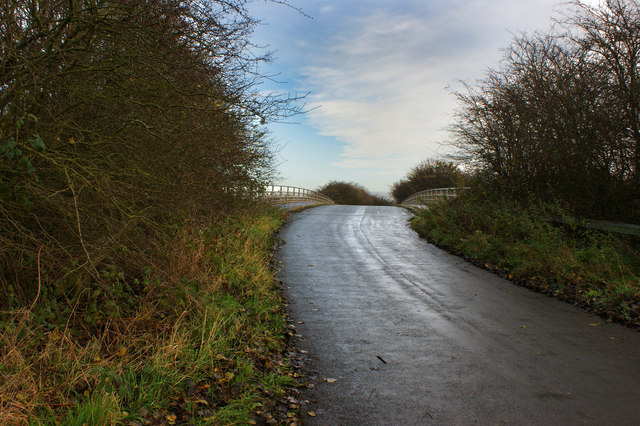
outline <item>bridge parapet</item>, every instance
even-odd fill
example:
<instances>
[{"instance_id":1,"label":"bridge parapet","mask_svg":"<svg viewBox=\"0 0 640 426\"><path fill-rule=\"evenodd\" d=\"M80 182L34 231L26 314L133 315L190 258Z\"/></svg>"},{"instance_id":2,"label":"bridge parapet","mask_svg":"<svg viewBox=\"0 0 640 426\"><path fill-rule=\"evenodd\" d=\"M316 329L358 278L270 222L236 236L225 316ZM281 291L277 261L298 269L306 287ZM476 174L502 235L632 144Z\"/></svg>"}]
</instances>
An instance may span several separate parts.
<instances>
[{"instance_id":1,"label":"bridge parapet","mask_svg":"<svg viewBox=\"0 0 640 426\"><path fill-rule=\"evenodd\" d=\"M275 203L283 203L281 204L292 203L305 202L323 204L335 204L335 202L329 197L319 192L303 188L279 185L270 185L265 190L263 197Z\"/></svg>"},{"instance_id":2,"label":"bridge parapet","mask_svg":"<svg viewBox=\"0 0 640 426\"><path fill-rule=\"evenodd\" d=\"M425 205L454 198L456 197L456 191L460 191L460 188L455 188L436 188L418 192L408 197L400 203L403 205L414 206Z\"/></svg>"}]
</instances>

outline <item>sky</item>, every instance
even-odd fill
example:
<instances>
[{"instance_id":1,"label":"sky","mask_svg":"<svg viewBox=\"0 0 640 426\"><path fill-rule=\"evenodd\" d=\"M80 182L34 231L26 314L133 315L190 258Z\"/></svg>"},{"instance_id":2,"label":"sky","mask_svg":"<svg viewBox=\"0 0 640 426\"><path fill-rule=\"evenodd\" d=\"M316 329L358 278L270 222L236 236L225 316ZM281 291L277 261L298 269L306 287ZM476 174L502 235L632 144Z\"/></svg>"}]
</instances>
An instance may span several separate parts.
<instances>
[{"instance_id":1,"label":"sky","mask_svg":"<svg viewBox=\"0 0 640 426\"><path fill-rule=\"evenodd\" d=\"M280 177L276 183L314 189L334 180L358 183L375 194L388 194L393 183L403 178L411 168L426 159L441 159L454 152L446 127L452 123L457 105L454 92L462 89L462 82L472 83L484 77L488 68L496 68L515 35L523 32L548 31L563 5L556 0L290 0L289 4L303 11L306 16L291 8L263 0L257 0L249 6L252 16L261 21L254 33L253 43L273 52L273 61L262 71L275 77L261 85L260 90L297 96L307 94L304 104L305 114L290 118L287 123L269 124L270 135L278 149L276 160Z\"/></svg>"}]
</instances>

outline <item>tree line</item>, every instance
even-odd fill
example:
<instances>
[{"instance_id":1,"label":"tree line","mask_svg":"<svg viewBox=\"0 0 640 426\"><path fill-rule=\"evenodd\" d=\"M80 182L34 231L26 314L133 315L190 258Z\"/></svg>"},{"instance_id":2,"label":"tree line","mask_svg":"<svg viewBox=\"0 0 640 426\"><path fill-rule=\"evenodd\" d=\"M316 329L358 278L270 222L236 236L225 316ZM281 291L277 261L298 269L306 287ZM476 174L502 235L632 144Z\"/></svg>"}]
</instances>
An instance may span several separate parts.
<instances>
[{"instance_id":1,"label":"tree line","mask_svg":"<svg viewBox=\"0 0 640 426\"><path fill-rule=\"evenodd\" d=\"M259 64L269 60L268 54L256 54L249 37L257 21L247 14L247 0L47 0L9 0L0 4L0 305L34 300L46 283L60 283L74 276L73 281L103 283L102 269L114 266L133 275L141 264L149 263L171 228L191 220L222 213L258 194L273 174L272 153L261 124L299 112L292 99L262 94L257 87L264 77L259 72Z\"/></svg>"},{"instance_id":2,"label":"tree line","mask_svg":"<svg viewBox=\"0 0 640 426\"><path fill-rule=\"evenodd\" d=\"M331 198L336 204L351 205L388 205L391 203L385 197L373 194L372 194L364 187L356 183L337 181L332 181L319 188L317 191Z\"/></svg>"},{"instance_id":3,"label":"tree line","mask_svg":"<svg viewBox=\"0 0 640 426\"><path fill-rule=\"evenodd\" d=\"M552 31L518 35L508 48L499 68L490 70L483 79L472 84L465 83L463 90L456 93L459 108L449 129L456 152L451 161L427 160L414 167L405 178L393 184L391 192L397 202L418 191L445 186L473 185L486 196L509 198L517 202L553 202L582 217L638 222L640 217L640 3L636 0L607 0L597 6L575 0L567 3ZM456 164L465 164L464 174Z\"/></svg>"},{"instance_id":4,"label":"tree line","mask_svg":"<svg viewBox=\"0 0 640 426\"><path fill-rule=\"evenodd\" d=\"M560 202L563 206L584 217L637 221L640 217L640 80L639 74L640 48L640 3L636 0L606 0L596 7L578 0L569 2L552 32L518 36L509 48L500 68L491 70L483 80L467 86L457 94L460 107L455 122L451 127L459 160L474 166L484 184L494 193L501 193L517 200L534 198L538 200Z\"/></svg>"}]
</instances>

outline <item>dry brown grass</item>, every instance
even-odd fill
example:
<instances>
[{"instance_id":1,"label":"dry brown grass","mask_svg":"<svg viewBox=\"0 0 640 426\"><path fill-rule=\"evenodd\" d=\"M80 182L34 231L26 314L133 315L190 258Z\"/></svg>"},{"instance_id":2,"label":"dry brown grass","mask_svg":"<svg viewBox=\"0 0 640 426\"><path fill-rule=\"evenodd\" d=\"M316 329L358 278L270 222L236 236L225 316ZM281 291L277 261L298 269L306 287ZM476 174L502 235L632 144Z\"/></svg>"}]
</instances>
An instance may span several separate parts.
<instances>
[{"instance_id":1,"label":"dry brown grass","mask_svg":"<svg viewBox=\"0 0 640 426\"><path fill-rule=\"evenodd\" d=\"M38 417L38 407L46 406L56 409L73 406L75 402L69 398L70 391L95 382L97 378L93 364L101 356L100 343L93 339L81 346L69 329L46 331L33 316L32 312L23 309L2 323L3 329L0 338L0 362L3 366L0 387L0 424L25 424L29 419Z\"/></svg>"},{"instance_id":2,"label":"dry brown grass","mask_svg":"<svg viewBox=\"0 0 640 426\"><path fill-rule=\"evenodd\" d=\"M267 240L276 222L271 219L240 219L248 223L247 228L229 221L212 231L186 229L169 246L166 264L156 260L145 291L130 310L107 316L93 327L80 324L84 305L77 303L59 323L67 326L48 326L39 312L26 309L4 313L0 323L0 424L24 424L30 422L65 422L71 419L92 419L104 424L114 424L126 417L122 412L143 405L149 412L146 416L167 416L170 405L182 400L181 407L188 402L184 394L186 383L213 380L219 387L232 389L230 383L235 375L250 374L242 382L256 381L256 365L272 375L266 364L279 371L282 365L268 360L270 351L282 343L280 332L271 323L281 321L280 302L273 283L273 272L269 269L270 244ZM244 417L249 414L257 393L226 390L223 398L247 398L247 402L240 405ZM44 294L37 303L51 303ZM243 300L255 305L245 309Z\"/></svg>"}]
</instances>

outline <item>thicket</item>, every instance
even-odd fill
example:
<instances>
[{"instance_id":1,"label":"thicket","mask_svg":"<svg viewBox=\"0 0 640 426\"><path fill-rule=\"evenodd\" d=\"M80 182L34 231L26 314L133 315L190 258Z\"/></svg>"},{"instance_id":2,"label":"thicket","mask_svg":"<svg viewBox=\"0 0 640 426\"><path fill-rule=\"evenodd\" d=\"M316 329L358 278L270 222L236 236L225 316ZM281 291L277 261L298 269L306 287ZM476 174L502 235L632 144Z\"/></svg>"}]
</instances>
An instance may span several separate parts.
<instances>
[{"instance_id":1,"label":"thicket","mask_svg":"<svg viewBox=\"0 0 640 426\"><path fill-rule=\"evenodd\" d=\"M209 247L233 238L223 232L210 237L206 228L252 206L272 174L271 150L261 124L299 112L291 99L261 94L259 64L270 59L251 44L249 37L257 21L248 15L245 0L79 0L25 1L11 0L0 3L0 248L1 374L0 409L5 424L46 417L59 422L68 412L98 406L151 408L138 404L144 379L165 377L154 369L154 362L166 362L180 370L185 352L170 350L188 337L179 334L190 320L201 321L200 343L210 342L217 333L227 333L224 328L214 331L209 325L226 317L228 311L197 305L205 292L229 289L213 297L235 307L230 313L249 312L243 296L259 300L265 293L250 286L254 279L237 270L222 271L217 259L226 259ZM238 329L237 345L253 342L250 332ZM195 330L186 330L194 338L185 347L186 353L197 353ZM257 325L272 318L264 312L249 313ZM201 244L205 263L192 259ZM187 263L205 268L200 278ZM220 364L213 355L205 360L213 368ZM167 384L186 386L176 375ZM236 281L247 281L242 290L237 290ZM239 245L237 257L249 250ZM160 361L153 356L164 351Z\"/></svg>"},{"instance_id":2,"label":"thicket","mask_svg":"<svg viewBox=\"0 0 640 426\"><path fill-rule=\"evenodd\" d=\"M351 205L390 205L390 201L383 197L371 194L368 190L359 184L335 181L331 181L317 190L317 191L330 197L336 204Z\"/></svg>"},{"instance_id":3,"label":"thicket","mask_svg":"<svg viewBox=\"0 0 640 426\"><path fill-rule=\"evenodd\" d=\"M449 161L437 160L425 160L414 167L408 172L406 178L397 182L392 185L391 194L396 202L400 203L408 197L418 192L430 189L439 188L449 188L453 187L464 186L466 176L455 163Z\"/></svg>"},{"instance_id":4,"label":"thicket","mask_svg":"<svg viewBox=\"0 0 640 426\"><path fill-rule=\"evenodd\" d=\"M640 84L638 75L640 56L640 3L636 0L607 0L597 7L578 1L571 1L553 33L518 37L510 47L500 69L489 71L487 78L457 94L461 106L452 129L461 160L474 165L492 185L495 192L503 192L516 201L533 197L544 202L558 202L578 216L615 220L640 221Z\"/></svg>"},{"instance_id":5,"label":"thicket","mask_svg":"<svg viewBox=\"0 0 640 426\"><path fill-rule=\"evenodd\" d=\"M257 97L255 66L266 58L250 57L248 36L255 22L243 10L244 1L88 1L5 2L0 8L1 31L0 106L1 155L0 170L0 266L0 304L7 306L9 291L22 303L34 300L42 283L57 283L71 278L103 283L99 269L115 263L129 272L128 264L140 262L153 251L159 226L218 211L259 192L270 173L270 152L258 123L287 111L281 99Z\"/></svg>"}]
</instances>

